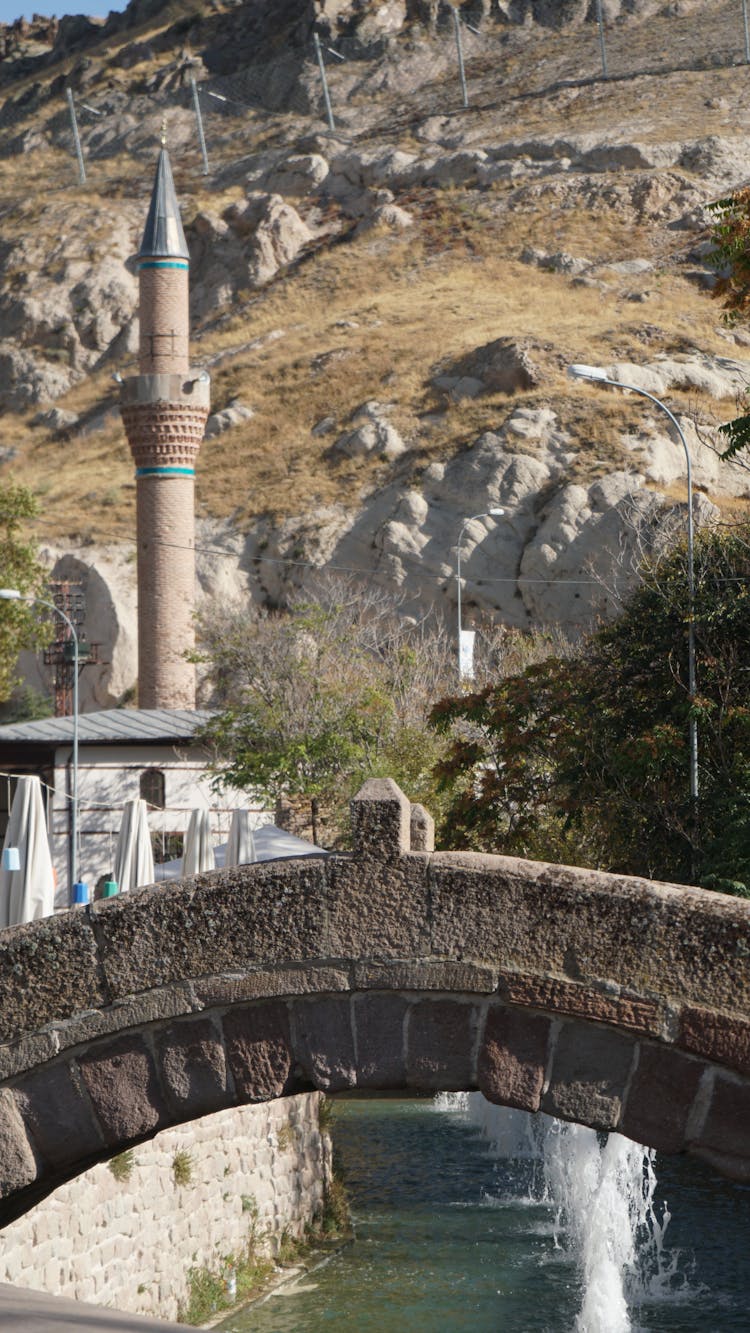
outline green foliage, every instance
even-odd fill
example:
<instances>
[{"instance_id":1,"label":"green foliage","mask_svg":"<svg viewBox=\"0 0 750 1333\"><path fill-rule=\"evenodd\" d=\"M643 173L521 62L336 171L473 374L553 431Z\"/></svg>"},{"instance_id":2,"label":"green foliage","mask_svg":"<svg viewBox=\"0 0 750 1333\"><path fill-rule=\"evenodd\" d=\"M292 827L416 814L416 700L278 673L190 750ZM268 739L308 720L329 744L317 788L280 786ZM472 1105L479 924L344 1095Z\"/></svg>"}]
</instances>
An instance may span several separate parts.
<instances>
[{"instance_id":1,"label":"green foliage","mask_svg":"<svg viewBox=\"0 0 750 1333\"><path fill-rule=\"evenodd\" d=\"M349 1200L347 1192L341 1177L334 1172L326 1190L323 1212L320 1223L320 1230L323 1236L329 1239L346 1237L351 1234L352 1227Z\"/></svg>"},{"instance_id":2,"label":"green foliage","mask_svg":"<svg viewBox=\"0 0 750 1333\"><path fill-rule=\"evenodd\" d=\"M724 322L732 326L750 313L750 188L744 187L734 194L707 205L715 219L711 234L715 247L708 260L717 270L718 275L713 294L724 306ZM720 454L721 458L737 460L750 445L750 415L744 414L720 426L720 431L726 442L726 447Z\"/></svg>"},{"instance_id":3,"label":"green foliage","mask_svg":"<svg viewBox=\"0 0 750 1333\"><path fill-rule=\"evenodd\" d=\"M8 702L0 706L0 714L3 724L10 724L16 722L37 720L52 716L54 711L53 702L49 696L27 685L22 685L14 691Z\"/></svg>"},{"instance_id":4,"label":"green foliage","mask_svg":"<svg viewBox=\"0 0 750 1333\"><path fill-rule=\"evenodd\" d=\"M321 1093L318 1105L318 1124L321 1134L330 1133L332 1127L335 1119L335 1104L332 1100Z\"/></svg>"},{"instance_id":5,"label":"green foliage","mask_svg":"<svg viewBox=\"0 0 750 1333\"><path fill-rule=\"evenodd\" d=\"M448 758L440 766L441 781L450 795L448 819L454 846L457 832L473 847L578 864L744 892L750 879L750 522L727 531L715 527L697 535L695 627L698 695L689 699L687 656L688 616L686 553L682 547L643 569L643 583L618 621L590 637L570 660L551 658L472 696L443 701L433 712L433 724L444 733L455 730ZM689 795L689 716L696 717L699 732L700 798L696 811Z\"/></svg>"},{"instance_id":6,"label":"green foliage","mask_svg":"<svg viewBox=\"0 0 750 1333\"><path fill-rule=\"evenodd\" d=\"M304 798L330 815L329 832L334 838L344 824L348 800L368 777L388 775L403 785L412 798L433 806L439 798L431 771L445 744L437 734L428 730L427 716L432 700L444 689L453 666L448 639L440 629L405 621L387 600L340 582L328 584L295 604L287 615L205 617L202 626L203 658L208 664L220 709L204 733L220 760L216 782L240 789L255 789L272 805L281 797Z\"/></svg>"},{"instance_id":7,"label":"green foliage","mask_svg":"<svg viewBox=\"0 0 750 1333\"><path fill-rule=\"evenodd\" d=\"M109 1169L115 1180L121 1183L128 1181L130 1179L134 1165L134 1153L132 1149L127 1149L109 1160L108 1165Z\"/></svg>"},{"instance_id":8,"label":"green foliage","mask_svg":"<svg viewBox=\"0 0 750 1333\"><path fill-rule=\"evenodd\" d=\"M193 1267L188 1272L189 1295L187 1304L179 1311L178 1318L180 1322L192 1325L201 1325L214 1314L257 1295L273 1272L274 1264L256 1252L256 1242L254 1234L241 1253L224 1255L217 1268ZM232 1272L236 1278L236 1294L230 1298L227 1280Z\"/></svg>"},{"instance_id":9,"label":"green foliage","mask_svg":"<svg viewBox=\"0 0 750 1333\"><path fill-rule=\"evenodd\" d=\"M5 481L0 486L0 586L16 589L27 595L38 595L44 587L45 571L37 558L35 544L23 538L24 528L37 516L38 508L35 498L27 488ZM21 601L0 601L0 701L8 699L17 681L15 667L19 652L24 648L35 648L43 639L38 610Z\"/></svg>"},{"instance_id":10,"label":"green foliage","mask_svg":"<svg viewBox=\"0 0 750 1333\"><path fill-rule=\"evenodd\" d=\"M176 1186L185 1186L189 1185L192 1179L193 1164L191 1154L185 1150L179 1150L175 1152L172 1163L172 1173Z\"/></svg>"},{"instance_id":11,"label":"green foliage","mask_svg":"<svg viewBox=\"0 0 750 1333\"><path fill-rule=\"evenodd\" d=\"M722 300L725 310L725 323L734 324L750 310L750 188L744 187L732 195L718 200L707 206L715 219L712 230L714 248L708 260L717 271L718 276L713 295Z\"/></svg>"}]
</instances>

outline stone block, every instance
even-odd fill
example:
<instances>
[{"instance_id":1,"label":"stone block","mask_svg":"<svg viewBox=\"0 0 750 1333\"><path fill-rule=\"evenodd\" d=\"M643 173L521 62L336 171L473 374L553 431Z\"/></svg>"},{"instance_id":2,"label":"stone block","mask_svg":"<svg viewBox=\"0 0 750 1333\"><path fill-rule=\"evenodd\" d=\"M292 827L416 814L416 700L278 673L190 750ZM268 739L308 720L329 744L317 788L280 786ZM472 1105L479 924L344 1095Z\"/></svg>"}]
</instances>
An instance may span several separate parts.
<instances>
[{"instance_id":1,"label":"stone block","mask_svg":"<svg viewBox=\"0 0 750 1333\"><path fill-rule=\"evenodd\" d=\"M263 1101L290 1093L295 1090L294 1059L292 1051L288 1008L282 1001L268 1001L230 1010L223 1019L223 1028L228 1061L238 1096L244 1102Z\"/></svg>"},{"instance_id":2,"label":"stone block","mask_svg":"<svg viewBox=\"0 0 750 1333\"><path fill-rule=\"evenodd\" d=\"M537 1015L523 1014L494 1003L489 1007L478 1057L477 1081L479 1089L488 1101L532 1112L539 1111L544 1081L551 1024L548 1019Z\"/></svg>"},{"instance_id":3,"label":"stone block","mask_svg":"<svg viewBox=\"0 0 750 1333\"><path fill-rule=\"evenodd\" d=\"M680 1047L702 1056L712 1062L726 1066L745 1074L750 1074L750 1022L740 1016L731 1016L701 1007L685 1006L681 1012L678 1042Z\"/></svg>"},{"instance_id":4,"label":"stone block","mask_svg":"<svg viewBox=\"0 0 750 1333\"><path fill-rule=\"evenodd\" d=\"M129 1034L101 1044L78 1058L78 1065L107 1145L113 1147L150 1133L169 1122L170 1117L161 1095L152 1057L139 1034Z\"/></svg>"},{"instance_id":5,"label":"stone block","mask_svg":"<svg viewBox=\"0 0 750 1333\"><path fill-rule=\"evenodd\" d=\"M333 1092L352 1087L356 1085L356 1064L350 999L349 995L297 1000L293 1005L294 1049L296 1058L306 1078L322 1091Z\"/></svg>"},{"instance_id":6,"label":"stone block","mask_svg":"<svg viewBox=\"0 0 750 1333\"><path fill-rule=\"evenodd\" d=\"M425 807L418 803L411 805L410 818L410 846L412 852L433 853L435 845L435 827L434 820Z\"/></svg>"},{"instance_id":7,"label":"stone block","mask_svg":"<svg viewBox=\"0 0 750 1333\"><path fill-rule=\"evenodd\" d=\"M707 1114L702 1127L694 1139L693 1148L700 1155L710 1154L744 1162L747 1175L743 1178L750 1178L750 1080L717 1072Z\"/></svg>"},{"instance_id":8,"label":"stone block","mask_svg":"<svg viewBox=\"0 0 750 1333\"><path fill-rule=\"evenodd\" d=\"M511 1003L555 1014L569 1014L594 1022L610 1024L616 1027L656 1036L662 1035L666 1020L665 1008L652 1000L630 994L582 985L556 977L533 976L519 973L502 975L499 985L500 994Z\"/></svg>"},{"instance_id":9,"label":"stone block","mask_svg":"<svg viewBox=\"0 0 750 1333\"><path fill-rule=\"evenodd\" d=\"M667 1153L675 1153L685 1150L689 1116L697 1094L703 1071L702 1064L668 1047L645 1044L639 1046L637 1065L630 1082L619 1128L620 1132L634 1141Z\"/></svg>"},{"instance_id":10,"label":"stone block","mask_svg":"<svg viewBox=\"0 0 750 1333\"><path fill-rule=\"evenodd\" d=\"M430 858L431 954L493 964L505 971L555 976L577 982L608 981L635 995L669 995L733 1012L750 1012L750 968L740 962L750 947L750 903L708 891L582 869L469 853L437 853Z\"/></svg>"},{"instance_id":11,"label":"stone block","mask_svg":"<svg viewBox=\"0 0 750 1333\"><path fill-rule=\"evenodd\" d=\"M428 894L427 857L410 855L388 865L373 859L357 860L343 857L333 858L329 865L329 887L326 902L329 956L336 958L375 959L394 957L401 959L429 955Z\"/></svg>"},{"instance_id":12,"label":"stone block","mask_svg":"<svg viewBox=\"0 0 750 1333\"><path fill-rule=\"evenodd\" d=\"M91 1158L103 1149L105 1145L102 1135L94 1119L90 1103L79 1080L69 1065L57 1062L25 1077L14 1089L14 1095L30 1136L41 1158L52 1166L61 1166Z\"/></svg>"},{"instance_id":13,"label":"stone block","mask_svg":"<svg viewBox=\"0 0 750 1333\"><path fill-rule=\"evenodd\" d=\"M404 1033L406 1016L409 1006L405 998L397 995L365 994L354 997L354 1020L357 1054L357 1087L384 1090L404 1087L406 1074Z\"/></svg>"},{"instance_id":14,"label":"stone block","mask_svg":"<svg viewBox=\"0 0 750 1333\"><path fill-rule=\"evenodd\" d=\"M411 1005L407 1020L407 1085L420 1089L448 1091L472 1089L476 1087L475 1058L476 1037L480 1016L479 1006L455 1000L439 999L425 999Z\"/></svg>"},{"instance_id":15,"label":"stone block","mask_svg":"<svg viewBox=\"0 0 750 1333\"><path fill-rule=\"evenodd\" d=\"M92 908L103 969L114 997L122 997L196 977L246 970L248 966L325 956L324 941L326 862L313 858L253 864L200 876L186 883L142 889L94 904Z\"/></svg>"},{"instance_id":16,"label":"stone block","mask_svg":"<svg viewBox=\"0 0 750 1333\"><path fill-rule=\"evenodd\" d=\"M28 1137L24 1123L12 1093L7 1089L0 1089L0 1198L4 1199L34 1182L37 1178L37 1165L33 1149Z\"/></svg>"},{"instance_id":17,"label":"stone block","mask_svg":"<svg viewBox=\"0 0 750 1333\"><path fill-rule=\"evenodd\" d=\"M620 1119L622 1099L633 1061L635 1045L633 1040L614 1031L579 1023L567 1022L562 1025L556 1040L548 1089L542 1094L541 1109L551 1115L602 1130L616 1129Z\"/></svg>"},{"instance_id":18,"label":"stone block","mask_svg":"<svg viewBox=\"0 0 750 1333\"><path fill-rule=\"evenodd\" d=\"M6 1080L53 1059L59 1049L59 1044L54 1031L48 1029L0 1047L0 1080Z\"/></svg>"},{"instance_id":19,"label":"stone block","mask_svg":"<svg viewBox=\"0 0 750 1333\"><path fill-rule=\"evenodd\" d=\"M77 1045L87 1044L110 1033L119 1033L125 1029L144 1026L165 1018L173 1018L193 1011L200 1007L188 982L164 987L147 993L115 1001L104 1009L88 1009L54 1025L52 1034L57 1041L61 1052Z\"/></svg>"},{"instance_id":20,"label":"stone block","mask_svg":"<svg viewBox=\"0 0 750 1333\"><path fill-rule=\"evenodd\" d=\"M155 1039L155 1048L161 1071L161 1079L167 1101L176 1115L182 1118L192 1118L222 1109L234 1099L228 1088L226 1059L220 1031L208 1018L192 1018L173 1023L159 1032Z\"/></svg>"},{"instance_id":21,"label":"stone block","mask_svg":"<svg viewBox=\"0 0 750 1333\"><path fill-rule=\"evenodd\" d=\"M344 968L306 966L288 969L281 966L274 969L255 969L242 973L228 973L215 977L201 978L194 983L192 989L201 1008L232 1005L244 1000L346 991L350 989L350 975Z\"/></svg>"},{"instance_id":22,"label":"stone block","mask_svg":"<svg viewBox=\"0 0 750 1333\"><path fill-rule=\"evenodd\" d=\"M410 803L393 779L370 779L363 786L350 803L355 854L358 859L365 858L387 863L397 860L410 850L411 838L410 828L411 812Z\"/></svg>"},{"instance_id":23,"label":"stone block","mask_svg":"<svg viewBox=\"0 0 750 1333\"><path fill-rule=\"evenodd\" d=\"M108 1001L96 954L95 938L86 912L77 910L49 917L2 932L0 936L0 1042L12 1042L22 1034L34 1032L57 1019Z\"/></svg>"},{"instance_id":24,"label":"stone block","mask_svg":"<svg viewBox=\"0 0 750 1333\"><path fill-rule=\"evenodd\" d=\"M381 962L354 962L354 989L359 990L443 991L451 993L463 992L483 994L492 994L497 990L498 975L495 970L469 963L449 961L411 962L398 960Z\"/></svg>"}]
</instances>

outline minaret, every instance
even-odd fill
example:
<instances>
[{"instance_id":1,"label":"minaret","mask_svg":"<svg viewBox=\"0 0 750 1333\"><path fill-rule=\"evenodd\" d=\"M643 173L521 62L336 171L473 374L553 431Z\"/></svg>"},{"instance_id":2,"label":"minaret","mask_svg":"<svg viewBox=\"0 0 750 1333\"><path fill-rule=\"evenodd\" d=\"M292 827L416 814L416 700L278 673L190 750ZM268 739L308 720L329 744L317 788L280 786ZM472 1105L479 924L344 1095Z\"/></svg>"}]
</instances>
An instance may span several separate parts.
<instances>
[{"instance_id":1,"label":"minaret","mask_svg":"<svg viewBox=\"0 0 750 1333\"><path fill-rule=\"evenodd\" d=\"M138 657L138 701L141 708L195 708L195 671L184 655L194 646L193 616L195 595L194 467L209 410L210 390L208 375L189 371L189 332L188 289L189 259L168 155L163 138L146 225L138 256L140 337L139 374L122 381L121 413L136 468L137 508Z\"/></svg>"}]
</instances>

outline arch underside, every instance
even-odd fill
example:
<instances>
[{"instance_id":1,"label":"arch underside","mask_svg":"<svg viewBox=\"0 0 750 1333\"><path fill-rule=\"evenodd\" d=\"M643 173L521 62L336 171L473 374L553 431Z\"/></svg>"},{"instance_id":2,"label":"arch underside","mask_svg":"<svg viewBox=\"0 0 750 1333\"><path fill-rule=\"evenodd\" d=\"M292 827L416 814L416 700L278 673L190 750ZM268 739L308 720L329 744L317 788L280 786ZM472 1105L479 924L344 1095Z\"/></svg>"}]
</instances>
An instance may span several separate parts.
<instances>
[{"instance_id":1,"label":"arch underside","mask_svg":"<svg viewBox=\"0 0 750 1333\"><path fill-rule=\"evenodd\" d=\"M504 1002L494 993L398 988L304 990L305 985L326 980L313 969L295 972L295 990L248 1000L253 978L226 976L193 982L192 1011L179 1013L184 989L172 990L168 1017L132 1024L133 1014L153 1012L155 996L143 995L98 1014L98 1022L111 1028L104 1035L77 1045L7 1081L1 1091L2 1127L0 1226L13 1220L66 1180L97 1163L172 1126L230 1107L311 1091L480 1091L492 1102L533 1112L541 1111L603 1131L614 1131L666 1153L692 1152L734 1179L750 1180L750 1079L631 1030Z\"/></svg>"}]
</instances>

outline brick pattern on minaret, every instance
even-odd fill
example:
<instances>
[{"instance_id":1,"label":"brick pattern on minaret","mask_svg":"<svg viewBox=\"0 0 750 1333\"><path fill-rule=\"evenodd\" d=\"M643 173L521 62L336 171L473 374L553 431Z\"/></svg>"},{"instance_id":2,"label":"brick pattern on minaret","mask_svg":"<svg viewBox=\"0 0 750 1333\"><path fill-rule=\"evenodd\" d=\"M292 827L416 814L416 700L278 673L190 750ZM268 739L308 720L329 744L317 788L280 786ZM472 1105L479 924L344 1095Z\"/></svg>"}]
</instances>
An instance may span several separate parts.
<instances>
[{"instance_id":1,"label":"brick pattern on minaret","mask_svg":"<svg viewBox=\"0 0 750 1333\"><path fill-rule=\"evenodd\" d=\"M188 255L166 147L161 149L149 211L139 255L139 374L122 382L121 412L136 469L137 503L138 656L138 703L141 708L193 708L195 704L195 667L185 659L194 645L195 562L194 469L209 409L209 380L189 370Z\"/></svg>"}]
</instances>

